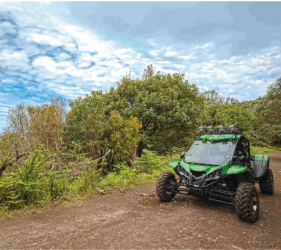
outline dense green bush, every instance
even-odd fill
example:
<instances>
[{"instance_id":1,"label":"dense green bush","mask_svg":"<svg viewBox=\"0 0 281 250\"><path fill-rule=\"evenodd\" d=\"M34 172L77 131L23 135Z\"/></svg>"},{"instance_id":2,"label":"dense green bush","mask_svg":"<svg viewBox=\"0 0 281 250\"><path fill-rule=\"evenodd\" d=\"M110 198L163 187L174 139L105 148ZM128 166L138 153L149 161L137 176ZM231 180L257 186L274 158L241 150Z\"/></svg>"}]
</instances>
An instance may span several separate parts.
<instances>
[{"instance_id":1,"label":"dense green bush","mask_svg":"<svg viewBox=\"0 0 281 250\"><path fill-rule=\"evenodd\" d=\"M10 207L20 207L23 205L35 204L43 200L51 200L55 199L61 195L65 188L66 178L56 178L57 173L61 174L65 171L57 171L49 173L46 172L46 166L50 165L49 161L53 154L45 156L42 150L38 149L31 153L27 160L26 160L22 166L15 162L15 166L17 166L17 172L7 175L3 175L0 181L0 203L4 203Z\"/></svg>"},{"instance_id":2,"label":"dense green bush","mask_svg":"<svg viewBox=\"0 0 281 250\"><path fill-rule=\"evenodd\" d=\"M130 165L132 165L136 157L136 149L139 139L139 129L141 128L141 124L136 117L131 116L127 118L121 117L117 111L113 110L110 114L106 115L105 112L106 107L104 101L106 96L101 92L92 92L92 96L87 96L70 103L72 109L67 116L67 120L65 124L64 135L65 141L69 142L68 150L74 147L78 149L76 153L89 153L87 155L96 159L103 157L103 159L98 161L99 166L103 168L106 171L112 169L114 165L120 162L125 162Z\"/></svg>"}]
</instances>

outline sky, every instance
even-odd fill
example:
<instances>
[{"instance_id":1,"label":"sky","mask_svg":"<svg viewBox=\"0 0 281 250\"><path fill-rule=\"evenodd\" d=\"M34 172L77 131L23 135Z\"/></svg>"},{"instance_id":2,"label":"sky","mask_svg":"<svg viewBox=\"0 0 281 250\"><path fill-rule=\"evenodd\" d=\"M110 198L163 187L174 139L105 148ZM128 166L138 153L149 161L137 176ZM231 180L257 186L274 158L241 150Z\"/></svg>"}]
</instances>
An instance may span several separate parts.
<instances>
[{"instance_id":1,"label":"sky","mask_svg":"<svg viewBox=\"0 0 281 250\"><path fill-rule=\"evenodd\" d=\"M265 94L268 86L281 76L281 2L128 2L16 2L0 1L0 65L4 70L4 74L0 74L0 134L7 123L8 110L23 101L28 105L36 106L49 102L51 96L59 96L72 101L95 90L107 91L130 72L131 79L142 78L142 71L149 64L153 65L154 70L163 74L184 73L186 79L192 84L196 84L201 91L214 90L224 97L230 96L240 101L253 100Z\"/></svg>"}]
</instances>

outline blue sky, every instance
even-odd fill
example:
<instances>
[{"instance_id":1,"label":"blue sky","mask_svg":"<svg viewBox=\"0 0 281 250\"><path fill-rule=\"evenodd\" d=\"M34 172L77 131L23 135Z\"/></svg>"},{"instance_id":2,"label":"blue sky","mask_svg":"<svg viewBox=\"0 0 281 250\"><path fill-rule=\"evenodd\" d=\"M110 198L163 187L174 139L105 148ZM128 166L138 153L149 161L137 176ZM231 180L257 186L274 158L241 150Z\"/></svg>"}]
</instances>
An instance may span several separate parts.
<instances>
[{"instance_id":1,"label":"blue sky","mask_svg":"<svg viewBox=\"0 0 281 250\"><path fill-rule=\"evenodd\" d=\"M48 102L50 96L60 96L74 101L78 96L84 96L92 90L107 90L124 76L131 71L131 78L141 78L143 69L149 64L153 64L155 70L164 74L177 72L185 73L185 78L199 87L200 91L217 90L221 96L231 96L240 101L256 99L266 93L267 86L281 76L281 2L10 2L0 1L0 65L6 70L0 76L0 133L7 122L7 112L23 100L29 105L38 105Z\"/></svg>"}]
</instances>

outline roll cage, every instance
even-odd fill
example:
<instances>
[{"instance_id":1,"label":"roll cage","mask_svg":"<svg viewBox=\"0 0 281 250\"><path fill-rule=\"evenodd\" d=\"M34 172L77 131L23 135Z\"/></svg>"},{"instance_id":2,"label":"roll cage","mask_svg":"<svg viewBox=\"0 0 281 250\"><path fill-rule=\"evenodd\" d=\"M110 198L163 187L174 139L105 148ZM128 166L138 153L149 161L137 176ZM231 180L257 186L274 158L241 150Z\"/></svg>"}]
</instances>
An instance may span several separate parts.
<instances>
[{"instance_id":1,"label":"roll cage","mask_svg":"<svg viewBox=\"0 0 281 250\"><path fill-rule=\"evenodd\" d=\"M221 125L221 130L218 129L220 128L214 128L210 131L209 132L207 128L202 128L202 130L198 130L201 132L200 133L198 140L199 140L202 133L213 134L231 134L235 135L235 140L237 140L238 139L234 153L233 158L231 161L231 165L235 162L235 158L237 157L241 157L241 155L245 155L245 160L238 165L250 166L250 162L252 157L250 153L250 144L248 139L243 136L242 135L242 128L236 127L232 130L228 127L222 127Z\"/></svg>"}]
</instances>

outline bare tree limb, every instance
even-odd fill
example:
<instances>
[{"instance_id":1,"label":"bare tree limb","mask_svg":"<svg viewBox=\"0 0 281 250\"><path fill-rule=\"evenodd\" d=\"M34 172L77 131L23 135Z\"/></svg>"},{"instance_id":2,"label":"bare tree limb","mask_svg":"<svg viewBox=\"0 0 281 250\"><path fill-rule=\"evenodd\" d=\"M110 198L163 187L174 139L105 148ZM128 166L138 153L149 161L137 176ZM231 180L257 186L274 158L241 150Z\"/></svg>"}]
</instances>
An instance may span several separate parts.
<instances>
[{"instance_id":1,"label":"bare tree limb","mask_svg":"<svg viewBox=\"0 0 281 250\"><path fill-rule=\"evenodd\" d=\"M11 149L6 158L6 159L0 168L0 176L1 178L2 174L9 165L10 167L13 158L12 157L10 158L11 155L14 151L18 145L20 141L24 136L25 132L24 131L16 143L14 143L14 147ZM18 152L16 158L18 160L20 158L25 155L26 155L26 153L19 155L18 156Z\"/></svg>"},{"instance_id":2,"label":"bare tree limb","mask_svg":"<svg viewBox=\"0 0 281 250\"><path fill-rule=\"evenodd\" d=\"M84 167L89 165L90 164L103 158L111 152L111 148L106 154L99 158L91 161L84 166Z\"/></svg>"}]
</instances>

